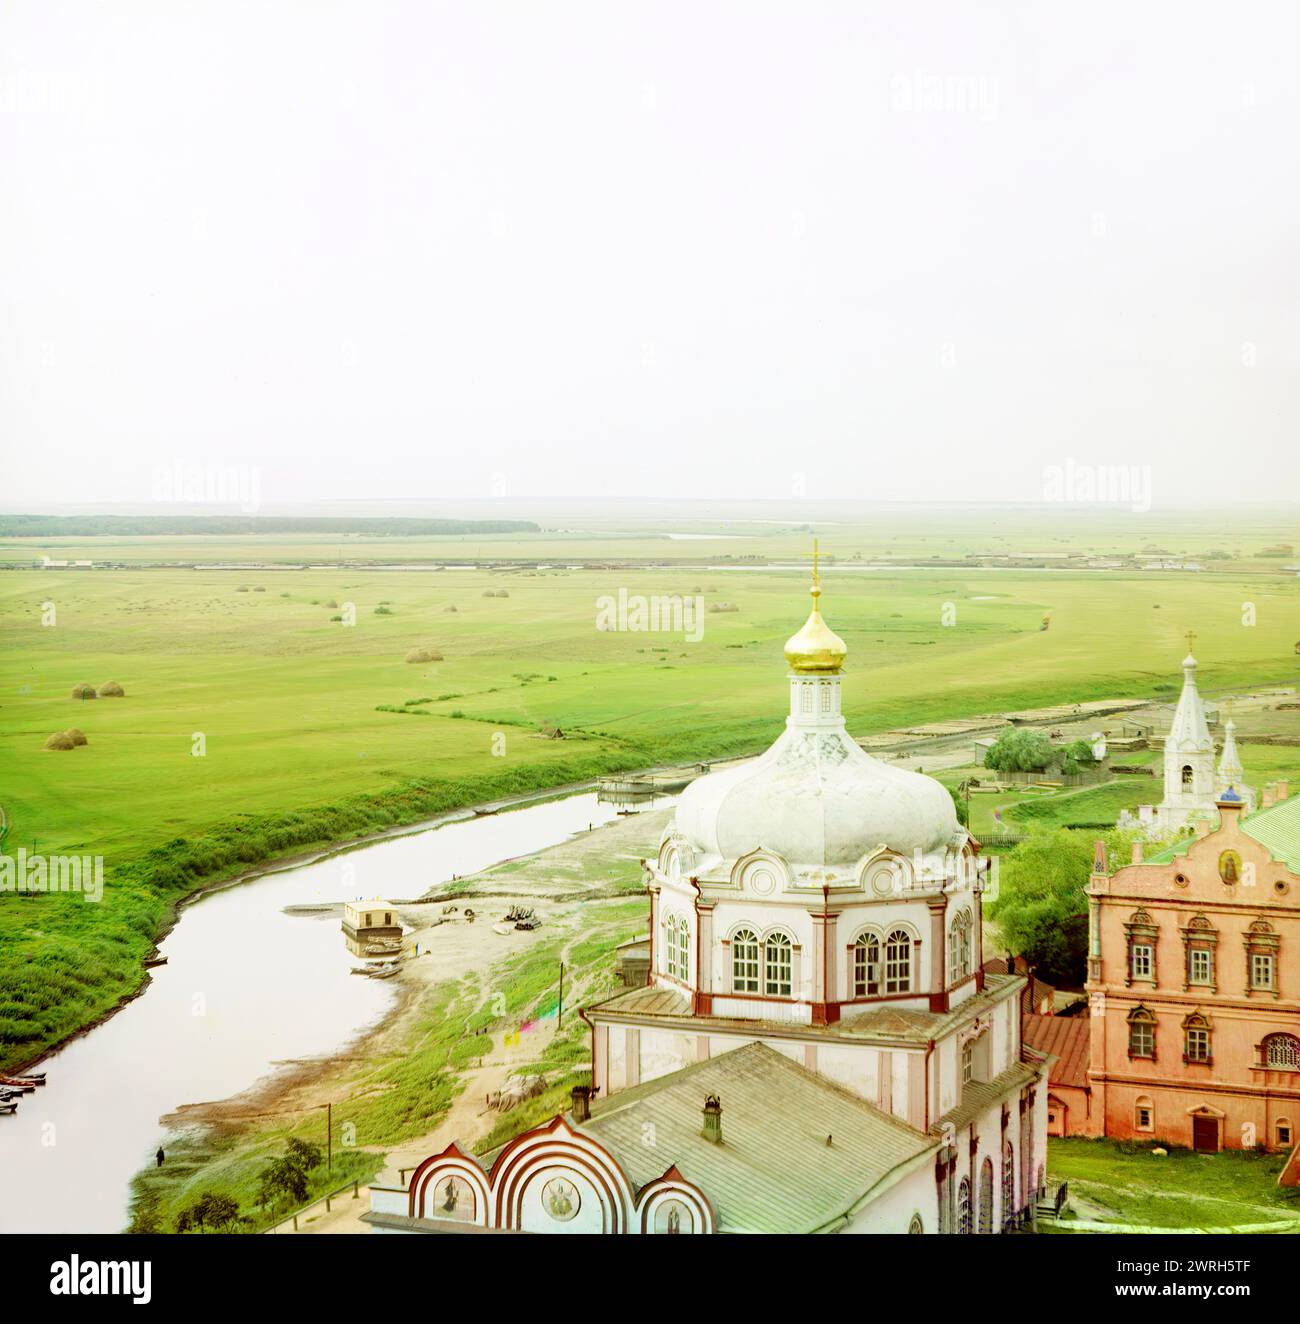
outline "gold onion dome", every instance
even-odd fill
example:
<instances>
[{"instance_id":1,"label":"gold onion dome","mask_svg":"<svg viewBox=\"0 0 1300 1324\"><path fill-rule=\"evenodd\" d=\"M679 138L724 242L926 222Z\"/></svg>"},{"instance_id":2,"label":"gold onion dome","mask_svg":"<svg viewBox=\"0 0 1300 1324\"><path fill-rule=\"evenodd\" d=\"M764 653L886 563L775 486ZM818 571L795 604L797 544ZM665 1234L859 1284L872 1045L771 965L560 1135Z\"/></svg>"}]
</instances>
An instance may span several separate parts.
<instances>
[{"instance_id":1,"label":"gold onion dome","mask_svg":"<svg viewBox=\"0 0 1300 1324\"><path fill-rule=\"evenodd\" d=\"M843 640L832 631L821 616L818 603L822 591L815 547L813 581L811 588L812 611L801 629L786 642L784 649L786 659L792 671L801 674L833 674L840 671L847 655L847 648Z\"/></svg>"}]
</instances>

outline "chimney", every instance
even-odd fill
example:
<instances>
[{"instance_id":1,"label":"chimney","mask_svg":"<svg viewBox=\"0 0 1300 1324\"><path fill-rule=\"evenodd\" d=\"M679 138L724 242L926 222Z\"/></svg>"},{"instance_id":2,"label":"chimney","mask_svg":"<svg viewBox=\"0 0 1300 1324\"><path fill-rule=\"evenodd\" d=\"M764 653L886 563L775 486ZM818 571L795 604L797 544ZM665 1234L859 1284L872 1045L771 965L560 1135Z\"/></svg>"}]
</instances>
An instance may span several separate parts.
<instances>
[{"instance_id":1,"label":"chimney","mask_svg":"<svg viewBox=\"0 0 1300 1324\"><path fill-rule=\"evenodd\" d=\"M1267 783L1263 790L1261 807L1267 808L1276 803L1276 785L1273 783Z\"/></svg>"},{"instance_id":2,"label":"chimney","mask_svg":"<svg viewBox=\"0 0 1300 1324\"><path fill-rule=\"evenodd\" d=\"M575 1121L580 1123L588 1121L590 1117L590 1099L592 1091L590 1086L584 1085L578 1085L573 1087L571 1091L572 1105L571 1112Z\"/></svg>"},{"instance_id":3,"label":"chimney","mask_svg":"<svg viewBox=\"0 0 1300 1324\"><path fill-rule=\"evenodd\" d=\"M1131 850L1131 861L1134 865L1143 863L1143 846L1141 840L1136 840L1132 843Z\"/></svg>"},{"instance_id":4,"label":"chimney","mask_svg":"<svg viewBox=\"0 0 1300 1324\"><path fill-rule=\"evenodd\" d=\"M1286 800L1289 796L1289 779L1279 779L1276 784L1276 795L1279 802Z\"/></svg>"},{"instance_id":5,"label":"chimney","mask_svg":"<svg viewBox=\"0 0 1300 1324\"><path fill-rule=\"evenodd\" d=\"M722 1132L721 1119L722 1111L720 1097L714 1094L708 1094L706 1098L703 1110L703 1127L702 1134L705 1139L715 1144L722 1144Z\"/></svg>"}]
</instances>

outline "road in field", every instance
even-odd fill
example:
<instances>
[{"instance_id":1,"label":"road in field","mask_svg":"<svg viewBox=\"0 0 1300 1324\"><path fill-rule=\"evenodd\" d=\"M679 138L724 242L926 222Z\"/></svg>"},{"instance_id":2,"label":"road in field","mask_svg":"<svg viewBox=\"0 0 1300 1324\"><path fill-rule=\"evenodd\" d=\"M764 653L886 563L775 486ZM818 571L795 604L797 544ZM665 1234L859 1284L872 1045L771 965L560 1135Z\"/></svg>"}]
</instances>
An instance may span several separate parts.
<instances>
[{"instance_id":1,"label":"road in field","mask_svg":"<svg viewBox=\"0 0 1300 1324\"><path fill-rule=\"evenodd\" d=\"M285 915L284 907L332 903L359 897L414 898L431 886L552 845L615 815L590 792L412 832L208 894L189 907L159 949L169 962L156 970L145 993L101 1025L42 1061L50 1083L22 1099L17 1114L0 1119L0 1232L116 1232L128 1222L128 1184L158 1146L170 1143L158 1120L185 1104L227 1098L251 1085L281 1062L333 1053L382 1017L395 994L384 982L350 976L357 959L347 952L337 915Z\"/></svg>"}]
</instances>

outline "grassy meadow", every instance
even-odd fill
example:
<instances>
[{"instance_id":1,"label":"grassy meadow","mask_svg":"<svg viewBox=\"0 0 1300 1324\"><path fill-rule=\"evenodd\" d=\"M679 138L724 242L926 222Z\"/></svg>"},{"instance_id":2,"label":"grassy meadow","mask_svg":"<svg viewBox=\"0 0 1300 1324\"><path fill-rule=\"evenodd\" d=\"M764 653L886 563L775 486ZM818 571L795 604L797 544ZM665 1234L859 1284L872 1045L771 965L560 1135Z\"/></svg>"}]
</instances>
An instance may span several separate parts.
<instances>
[{"instance_id":1,"label":"grassy meadow","mask_svg":"<svg viewBox=\"0 0 1300 1324\"><path fill-rule=\"evenodd\" d=\"M0 1066L22 1062L107 1010L141 982L140 962L179 900L207 881L268 858L504 795L647 765L758 751L780 731L786 700L781 645L807 615L805 570L678 565L651 568L357 569L8 571L0 576L0 800L10 828L5 848L104 856L105 898L0 896ZM1261 526L1240 559L1208 573L863 568L850 562L881 547L882 530L835 529L823 610L850 647L844 705L854 732L1040 704L1127 695L1173 696L1187 628L1195 628L1205 690L1296 680L1300 578L1254 556L1279 530ZM692 644L679 634L597 630L597 598L627 593L702 595L704 638ZM729 542L640 539L702 561L753 544L795 562L806 556L807 532L785 528ZM613 558L635 542L589 529L559 540ZM558 535L498 540L539 561L553 554ZM1077 800L1081 823L1113 814L1115 792ZM1191 525L1180 534L1189 550L1242 542ZM47 736L76 725L89 742L68 752L43 749ZM122 684L125 698L72 699L74 684ZM439 662L409 664L404 656L420 646L442 653ZM1026 544L1044 531L985 534ZM58 554L107 555L83 542ZM1106 551L1106 529L1086 537ZM245 561L264 551L226 549ZM1241 624L1249 601L1257 623Z\"/></svg>"}]
</instances>

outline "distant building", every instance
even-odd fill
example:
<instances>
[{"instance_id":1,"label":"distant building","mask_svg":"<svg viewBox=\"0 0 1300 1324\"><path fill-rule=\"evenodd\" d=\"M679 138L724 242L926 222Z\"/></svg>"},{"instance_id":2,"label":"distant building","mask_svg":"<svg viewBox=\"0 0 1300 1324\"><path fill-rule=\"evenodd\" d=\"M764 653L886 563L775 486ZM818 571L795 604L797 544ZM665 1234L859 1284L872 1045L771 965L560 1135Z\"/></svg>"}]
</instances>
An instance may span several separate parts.
<instances>
[{"instance_id":1,"label":"distant building","mask_svg":"<svg viewBox=\"0 0 1300 1324\"><path fill-rule=\"evenodd\" d=\"M1216 802L1221 822L1192 840L1171 845L1152 858L1110 871L1102 844L1087 888L1089 908L1090 1085L1108 1137L1160 1139L1201 1150L1232 1148L1290 1150L1300 1133L1300 796L1287 798L1246 817L1242 798L1229 787Z\"/></svg>"},{"instance_id":2,"label":"distant building","mask_svg":"<svg viewBox=\"0 0 1300 1324\"><path fill-rule=\"evenodd\" d=\"M1206 708L1197 685L1197 659L1189 652L1183 661L1184 684L1164 745L1164 796L1158 805L1141 805L1135 815L1126 809L1119 817L1118 826L1123 829L1140 829L1150 840L1165 840L1194 828L1199 823L1214 822L1216 796L1232 784L1248 813L1254 806L1254 792L1245 782L1235 740L1235 725L1230 719L1226 727L1222 761L1216 770L1214 740L1211 734Z\"/></svg>"}]
</instances>

